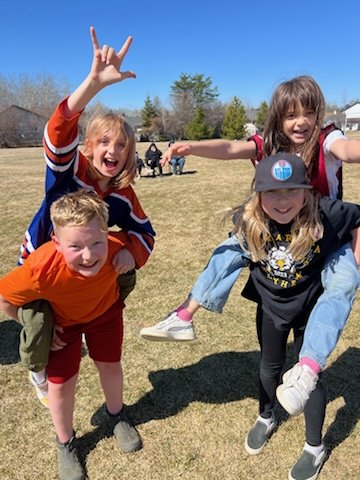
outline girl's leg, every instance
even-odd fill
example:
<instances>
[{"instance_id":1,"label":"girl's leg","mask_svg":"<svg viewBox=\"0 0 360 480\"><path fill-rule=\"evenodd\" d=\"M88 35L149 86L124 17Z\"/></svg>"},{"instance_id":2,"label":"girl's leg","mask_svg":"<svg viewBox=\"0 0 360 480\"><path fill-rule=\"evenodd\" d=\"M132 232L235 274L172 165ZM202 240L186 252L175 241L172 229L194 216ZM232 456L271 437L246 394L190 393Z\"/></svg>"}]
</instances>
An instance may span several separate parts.
<instances>
[{"instance_id":1,"label":"girl's leg","mask_svg":"<svg viewBox=\"0 0 360 480\"><path fill-rule=\"evenodd\" d=\"M300 352L300 359L306 357L318 363L322 370L325 367L327 359L334 349L339 338L347 322L360 280L360 276L350 243L347 244L328 257L322 272L322 283L324 288L324 292L319 298L311 313L306 327L303 346Z\"/></svg>"},{"instance_id":2,"label":"girl's leg","mask_svg":"<svg viewBox=\"0 0 360 480\"><path fill-rule=\"evenodd\" d=\"M257 311L257 333L261 351L260 370L260 415L264 418L269 418L272 416L275 399L276 389L280 381L280 377L286 358L286 346L289 333L289 329L282 331L276 329L272 320L268 315L261 311L261 306Z\"/></svg>"},{"instance_id":3,"label":"girl's leg","mask_svg":"<svg viewBox=\"0 0 360 480\"><path fill-rule=\"evenodd\" d=\"M196 281L190 293L190 297L201 306L206 309L217 313L221 313L231 291L243 268L248 265L248 260L240 245L236 235L232 235L215 249L207 265Z\"/></svg>"},{"instance_id":4,"label":"girl's leg","mask_svg":"<svg viewBox=\"0 0 360 480\"><path fill-rule=\"evenodd\" d=\"M248 266L248 261L244 253L241 248L236 235L233 235L215 249L207 265L198 278L188 298L175 310L154 326L143 328L140 333L141 337L151 340L173 341L190 340L195 340L195 333L193 327L190 322L193 316L200 307L206 308L211 311L221 313L223 307L227 300L231 290L235 282L239 276L244 266Z\"/></svg>"},{"instance_id":5,"label":"girl's leg","mask_svg":"<svg viewBox=\"0 0 360 480\"><path fill-rule=\"evenodd\" d=\"M302 453L297 461L290 470L289 475L289 479L315 479L317 476L326 458L326 448L322 441L322 431L325 415L326 403L325 393L320 381L310 396L304 411L305 415L306 441ZM300 350L303 337L303 332L298 330L294 332L295 340L295 347L296 353Z\"/></svg>"},{"instance_id":6,"label":"girl's leg","mask_svg":"<svg viewBox=\"0 0 360 480\"><path fill-rule=\"evenodd\" d=\"M63 383L58 384L50 381L48 383L48 391L49 407L53 422L58 441L63 444L69 441L74 436L73 425L73 416L75 397L75 388L78 375L76 374L68 380Z\"/></svg>"},{"instance_id":7,"label":"girl's leg","mask_svg":"<svg viewBox=\"0 0 360 480\"><path fill-rule=\"evenodd\" d=\"M292 415L297 415L303 411L310 394L315 389L319 371L324 368L328 358L334 349L348 319L359 282L360 277L355 259L350 244L347 244L328 257L322 273L322 282L324 290L310 314L305 332L303 345L300 352L300 362L283 376L284 383L279 388L277 392L278 399L285 409Z\"/></svg>"},{"instance_id":8,"label":"girl's leg","mask_svg":"<svg viewBox=\"0 0 360 480\"><path fill-rule=\"evenodd\" d=\"M245 448L248 453L252 455L260 453L266 444L276 426L276 420L273 413L276 389L278 385L282 368L285 362L286 356L286 346L289 330L283 331L277 330L274 325L271 318L258 307L257 312L257 333L261 351L260 372L260 390L259 405L260 415L258 416L254 425L249 432L245 440Z\"/></svg>"}]
</instances>

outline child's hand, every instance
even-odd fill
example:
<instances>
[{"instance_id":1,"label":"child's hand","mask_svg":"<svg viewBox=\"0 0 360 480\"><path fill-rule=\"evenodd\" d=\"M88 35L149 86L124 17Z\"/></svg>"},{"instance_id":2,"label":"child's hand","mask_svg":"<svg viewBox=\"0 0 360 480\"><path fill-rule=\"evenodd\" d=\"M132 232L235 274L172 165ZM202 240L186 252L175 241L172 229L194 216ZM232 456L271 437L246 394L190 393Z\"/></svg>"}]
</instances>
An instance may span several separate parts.
<instances>
[{"instance_id":1,"label":"child's hand","mask_svg":"<svg viewBox=\"0 0 360 480\"><path fill-rule=\"evenodd\" d=\"M160 162L163 167L167 162L169 162L172 156L176 155L181 156L185 156L190 154L190 146L189 144L181 143L173 143L166 151L163 156L163 157Z\"/></svg>"},{"instance_id":2,"label":"child's hand","mask_svg":"<svg viewBox=\"0 0 360 480\"><path fill-rule=\"evenodd\" d=\"M121 72L120 70L122 62L132 42L132 37L129 36L117 54L114 49L106 44L100 47L94 27L90 27L90 33L93 46L93 61L90 74L93 81L98 82L103 86L109 85L123 80L129 78L136 78L135 72L129 71Z\"/></svg>"},{"instance_id":3,"label":"child's hand","mask_svg":"<svg viewBox=\"0 0 360 480\"><path fill-rule=\"evenodd\" d=\"M115 270L118 274L122 274L134 269L136 265L135 264L135 260L133 256L130 252L130 251L124 248L118 252L114 255L112 263L113 267L114 265Z\"/></svg>"},{"instance_id":4,"label":"child's hand","mask_svg":"<svg viewBox=\"0 0 360 480\"><path fill-rule=\"evenodd\" d=\"M53 330L53 334L50 350L55 351L60 350L66 346L67 344L61 340L59 336L58 337L57 332L62 333L63 333L63 329L60 325L56 324L55 323Z\"/></svg>"}]
</instances>

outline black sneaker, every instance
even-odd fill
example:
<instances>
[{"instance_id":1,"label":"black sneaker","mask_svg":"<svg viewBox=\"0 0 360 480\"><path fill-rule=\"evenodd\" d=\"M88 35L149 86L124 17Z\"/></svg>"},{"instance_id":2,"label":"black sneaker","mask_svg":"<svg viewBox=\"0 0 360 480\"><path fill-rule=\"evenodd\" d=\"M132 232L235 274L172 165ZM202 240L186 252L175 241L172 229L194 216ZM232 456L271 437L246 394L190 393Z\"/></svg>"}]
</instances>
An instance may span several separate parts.
<instances>
[{"instance_id":1,"label":"black sneaker","mask_svg":"<svg viewBox=\"0 0 360 480\"><path fill-rule=\"evenodd\" d=\"M59 478L61 480L85 480L85 473L82 466L79 461L75 444L76 440L74 436L71 440L64 444L59 443L56 439L57 447L58 460Z\"/></svg>"},{"instance_id":2,"label":"black sneaker","mask_svg":"<svg viewBox=\"0 0 360 480\"><path fill-rule=\"evenodd\" d=\"M117 441L119 448L125 453L134 452L142 448L142 442L141 438L139 434L135 428L131 423L127 417L124 406L118 415L112 415L106 410L109 425L112 429Z\"/></svg>"},{"instance_id":3,"label":"black sneaker","mask_svg":"<svg viewBox=\"0 0 360 480\"><path fill-rule=\"evenodd\" d=\"M277 425L276 418L272 417L270 425L268 427L265 423L260 415L256 420L255 424L249 432L245 440L245 448L247 452L251 455L255 455L261 452Z\"/></svg>"},{"instance_id":4,"label":"black sneaker","mask_svg":"<svg viewBox=\"0 0 360 480\"><path fill-rule=\"evenodd\" d=\"M323 450L317 456L307 451L305 446L299 459L296 463L291 469L288 476L289 480L315 480L318 476L319 472L325 461L327 452L325 446L323 446Z\"/></svg>"}]
</instances>

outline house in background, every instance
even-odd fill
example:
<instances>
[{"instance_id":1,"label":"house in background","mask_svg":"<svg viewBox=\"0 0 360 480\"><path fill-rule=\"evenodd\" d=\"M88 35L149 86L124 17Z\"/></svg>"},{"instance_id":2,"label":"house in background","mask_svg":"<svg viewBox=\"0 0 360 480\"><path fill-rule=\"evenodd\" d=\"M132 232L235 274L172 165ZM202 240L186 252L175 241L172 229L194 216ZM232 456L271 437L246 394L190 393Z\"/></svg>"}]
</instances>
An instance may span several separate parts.
<instances>
[{"instance_id":1,"label":"house in background","mask_svg":"<svg viewBox=\"0 0 360 480\"><path fill-rule=\"evenodd\" d=\"M44 128L48 119L47 118L36 113L15 105L8 107L0 112L0 147L6 148L13 147L18 147L41 146Z\"/></svg>"},{"instance_id":2,"label":"house in background","mask_svg":"<svg viewBox=\"0 0 360 480\"><path fill-rule=\"evenodd\" d=\"M345 131L350 130L360 130L360 102L357 102L341 112L345 115L345 121L343 130Z\"/></svg>"}]
</instances>

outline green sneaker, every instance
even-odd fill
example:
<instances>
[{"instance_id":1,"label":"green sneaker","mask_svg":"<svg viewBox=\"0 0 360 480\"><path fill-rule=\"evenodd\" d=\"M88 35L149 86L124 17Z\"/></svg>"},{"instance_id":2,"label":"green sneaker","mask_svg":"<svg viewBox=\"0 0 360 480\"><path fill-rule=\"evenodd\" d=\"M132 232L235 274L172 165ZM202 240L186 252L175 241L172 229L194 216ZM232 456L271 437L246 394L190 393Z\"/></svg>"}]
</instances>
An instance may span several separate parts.
<instances>
[{"instance_id":1,"label":"green sneaker","mask_svg":"<svg viewBox=\"0 0 360 480\"><path fill-rule=\"evenodd\" d=\"M264 423L264 419L260 416L256 420L255 424L249 432L245 440L245 448L247 452L251 455L255 455L261 452L270 437L277 425L275 417L272 417L270 425L268 426Z\"/></svg>"},{"instance_id":2,"label":"green sneaker","mask_svg":"<svg viewBox=\"0 0 360 480\"><path fill-rule=\"evenodd\" d=\"M304 448L301 455L299 459L291 469L288 476L288 480L314 480L317 478L320 471L325 461L327 452L325 447L323 444L323 450L316 456L308 451Z\"/></svg>"},{"instance_id":3,"label":"green sneaker","mask_svg":"<svg viewBox=\"0 0 360 480\"><path fill-rule=\"evenodd\" d=\"M112 415L106 410L107 419L109 424L112 429L117 441L118 447L125 453L134 452L142 448L142 442L141 438L139 434L135 428L131 423L127 417L124 406L121 411L116 415Z\"/></svg>"},{"instance_id":4,"label":"green sneaker","mask_svg":"<svg viewBox=\"0 0 360 480\"><path fill-rule=\"evenodd\" d=\"M75 445L76 441L75 437L71 437L73 438L64 444L59 443L56 439L57 446L59 477L60 480L85 480L85 473L79 461Z\"/></svg>"}]
</instances>

